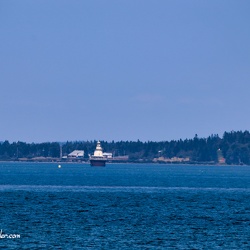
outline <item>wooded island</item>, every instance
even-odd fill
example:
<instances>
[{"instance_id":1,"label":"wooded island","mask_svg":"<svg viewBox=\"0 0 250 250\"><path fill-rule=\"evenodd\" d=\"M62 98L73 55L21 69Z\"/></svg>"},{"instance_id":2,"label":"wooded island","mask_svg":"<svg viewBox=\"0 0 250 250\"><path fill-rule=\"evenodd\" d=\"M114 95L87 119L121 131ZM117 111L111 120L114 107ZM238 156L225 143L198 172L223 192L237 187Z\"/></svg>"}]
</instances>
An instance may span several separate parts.
<instances>
[{"instance_id":1,"label":"wooded island","mask_svg":"<svg viewBox=\"0 0 250 250\"><path fill-rule=\"evenodd\" d=\"M241 164L250 165L250 135L249 131L233 131L229 132L225 132L221 138L217 135L212 135L206 138L199 138L197 135L192 139L164 141L157 142L151 141L144 142L140 141L123 141L113 142L101 141L104 152L112 153L112 157L108 161L119 162L140 162L145 163L149 162L164 163L173 163L228 164ZM62 143L56 142L34 143L16 142L10 143L7 140L0 143L0 160L5 161L88 161L89 155L93 153L95 149L97 141L69 141ZM80 150L84 151L83 156L75 158L67 157L73 150Z\"/></svg>"}]
</instances>

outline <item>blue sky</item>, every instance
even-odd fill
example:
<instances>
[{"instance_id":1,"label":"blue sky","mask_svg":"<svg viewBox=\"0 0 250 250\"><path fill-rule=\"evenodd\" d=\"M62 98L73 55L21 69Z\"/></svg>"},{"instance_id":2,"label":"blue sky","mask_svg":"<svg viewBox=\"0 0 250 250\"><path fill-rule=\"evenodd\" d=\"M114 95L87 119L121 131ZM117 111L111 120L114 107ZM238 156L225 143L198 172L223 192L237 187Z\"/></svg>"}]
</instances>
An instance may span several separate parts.
<instances>
[{"instance_id":1,"label":"blue sky","mask_svg":"<svg viewBox=\"0 0 250 250\"><path fill-rule=\"evenodd\" d=\"M103 1L27 0L20 1L4 0L0 2L0 83L1 89L0 108L0 140L35 142L77 140L151 140L156 141L191 138L196 134L201 137L206 137L213 133L222 135L224 131L239 130L249 130L250 126L249 108L250 104L250 1L212 0L207 1L165 0L161 1L143 0Z\"/></svg>"}]
</instances>

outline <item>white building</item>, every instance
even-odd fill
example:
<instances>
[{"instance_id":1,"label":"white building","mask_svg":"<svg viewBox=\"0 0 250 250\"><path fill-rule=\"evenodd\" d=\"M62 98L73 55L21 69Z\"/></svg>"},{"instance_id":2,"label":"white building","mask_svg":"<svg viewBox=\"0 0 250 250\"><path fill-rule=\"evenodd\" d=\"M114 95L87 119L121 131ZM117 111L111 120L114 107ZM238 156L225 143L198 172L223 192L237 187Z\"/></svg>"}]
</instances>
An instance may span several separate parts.
<instances>
[{"instance_id":1,"label":"white building","mask_svg":"<svg viewBox=\"0 0 250 250\"><path fill-rule=\"evenodd\" d=\"M80 158L84 157L84 151L82 150L75 150L69 154L68 153L68 157L73 158L75 158L82 157Z\"/></svg>"},{"instance_id":2,"label":"white building","mask_svg":"<svg viewBox=\"0 0 250 250\"><path fill-rule=\"evenodd\" d=\"M112 158L112 153L103 153L103 156L109 159Z\"/></svg>"}]
</instances>

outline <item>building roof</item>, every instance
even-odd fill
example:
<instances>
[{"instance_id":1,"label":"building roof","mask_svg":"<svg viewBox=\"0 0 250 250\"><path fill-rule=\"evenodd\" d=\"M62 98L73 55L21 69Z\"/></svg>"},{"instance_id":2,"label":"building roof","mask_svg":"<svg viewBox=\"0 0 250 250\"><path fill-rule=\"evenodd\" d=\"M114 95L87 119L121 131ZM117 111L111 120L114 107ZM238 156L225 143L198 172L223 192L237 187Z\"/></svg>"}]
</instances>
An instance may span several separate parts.
<instances>
[{"instance_id":1,"label":"building roof","mask_svg":"<svg viewBox=\"0 0 250 250\"><path fill-rule=\"evenodd\" d=\"M69 154L68 153L68 157L83 157L84 155L84 151L82 150L75 150Z\"/></svg>"}]
</instances>

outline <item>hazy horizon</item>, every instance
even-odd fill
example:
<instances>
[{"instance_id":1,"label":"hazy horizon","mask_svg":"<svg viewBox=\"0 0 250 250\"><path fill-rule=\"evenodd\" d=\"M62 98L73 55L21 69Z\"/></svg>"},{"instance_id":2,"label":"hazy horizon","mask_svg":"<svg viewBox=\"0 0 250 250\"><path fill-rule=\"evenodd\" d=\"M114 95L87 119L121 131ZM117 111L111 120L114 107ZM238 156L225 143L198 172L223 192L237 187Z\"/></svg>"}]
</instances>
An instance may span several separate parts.
<instances>
[{"instance_id":1,"label":"hazy horizon","mask_svg":"<svg viewBox=\"0 0 250 250\"><path fill-rule=\"evenodd\" d=\"M207 136L200 136L197 134L196 133L193 137L187 138L180 138L168 140L146 140L139 140L139 139L133 140L108 140L92 139L88 140L82 139L71 140L59 141L22 141L18 140L14 141L11 141L7 139L3 140L0 141L0 143L4 143L2 142L7 141L10 143L13 143L22 142L30 144L35 143L35 144L48 143L55 143L64 144L68 142L87 142L102 141L110 143L113 141L116 143L117 142L124 141L122 142L128 141L137 142L138 140L141 142L162 142L166 142L182 140L191 140L195 138L196 136L201 139L207 138L211 136L219 136L219 138L223 138L224 133L237 132L243 132L247 131L250 132L247 130L243 130L245 131L240 130L236 131L232 130L233 131L223 131L225 132L221 135L214 133Z\"/></svg>"}]
</instances>

